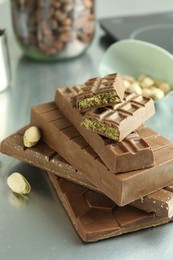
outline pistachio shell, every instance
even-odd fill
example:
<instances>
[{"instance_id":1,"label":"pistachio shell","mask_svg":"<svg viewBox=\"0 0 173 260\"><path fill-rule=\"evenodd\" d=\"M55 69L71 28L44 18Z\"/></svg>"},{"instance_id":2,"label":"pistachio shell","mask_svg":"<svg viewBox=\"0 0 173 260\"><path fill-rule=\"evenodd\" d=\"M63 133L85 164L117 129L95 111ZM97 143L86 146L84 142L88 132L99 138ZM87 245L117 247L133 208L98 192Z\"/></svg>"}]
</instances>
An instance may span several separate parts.
<instances>
[{"instance_id":1,"label":"pistachio shell","mask_svg":"<svg viewBox=\"0 0 173 260\"><path fill-rule=\"evenodd\" d=\"M25 132L23 138L24 145L27 147L31 147L35 145L39 141L41 137L41 133L38 127L34 126L32 126L28 128Z\"/></svg>"},{"instance_id":2,"label":"pistachio shell","mask_svg":"<svg viewBox=\"0 0 173 260\"><path fill-rule=\"evenodd\" d=\"M141 95L142 94L142 90L138 82L134 82L134 84L133 82L129 88L129 90L137 94L137 95Z\"/></svg>"},{"instance_id":3,"label":"pistachio shell","mask_svg":"<svg viewBox=\"0 0 173 260\"><path fill-rule=\"evenodd\" d=\"M149 77L145 77L140 83L140 84L142 88L146 88L150 87L154 84L154 80Z\"/></svg>"},{"instance_id":4,"label":"pistachio shell","mask_svg":"<svg viewBox=\"0 0 173 260\"><path fill-rule=\"evenodd\" d=\"M170 90L170 85L168 83L164 82L163 82L159 84L158 88L160 88L166 95Z\"/></svg>"},{"instance_id":5,"label":"pistachio shell","mask_svg":"<svg viewBox=\"0 0 173 260\"><path fill-rule=\"evenodd\" d=\"M10 175L7 179L7 183L10 189L14 192L20 194L26 194L30 192L31 188L29 183L28 182L20 173L14 172L14 173Z\"/></svg>"},{"instance_id":6,"label":"pistachio shell","mask_svg":"<svg viewBox=\"0 0 173 260\"><path fill-rule=\"evenodd\" d=\"M164 97L164 93L161 89L154 87L151 88L152 92L152 97L154 100L158 100L163 98Z\"/></svg>"},{"instance_id":7,"label":"pistachio shell","mask_svg":"<svg viewBox=\"0 0 173 260\"><path fill-rule=\"evenodd\" d=\"M131 83L127 80L123 80L123 82L126 90L127 89L130 87Z\"/></svg>"}]
</instances>

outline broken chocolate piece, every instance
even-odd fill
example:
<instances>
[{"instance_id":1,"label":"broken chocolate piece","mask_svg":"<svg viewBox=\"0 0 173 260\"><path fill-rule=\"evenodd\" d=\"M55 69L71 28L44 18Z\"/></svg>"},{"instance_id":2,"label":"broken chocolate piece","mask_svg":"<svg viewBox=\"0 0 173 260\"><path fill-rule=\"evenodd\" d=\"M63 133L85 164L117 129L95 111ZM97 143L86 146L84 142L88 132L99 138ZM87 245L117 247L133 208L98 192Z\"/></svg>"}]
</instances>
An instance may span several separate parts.
<instances>
[{"instance_id":1,"label":"broken chocolate piece","mask_svg":"<svg viewBox=\"0 0 173 260\"><path fill-rule=\"evenodd\" d=\"M169 186L164 189L159 190L140 199L133 202L132 203L133 206L143 210L147 212L155 212L156 215L159 216L171 218L173 217L173 192L169 191Z\"/></svg>"},{"instance_id":2,"label":"broken chocolate piece","mask_svg":"<svg viewBox=\"0 0 173 260\"><path fill-rule=\"evenodd\" d=\"M170 185L173 181L173 143L165 138L160 138L160 136L153 131L149 131L148 139L154 135L156 137L152 138L151 146L155 159L155 164L153 167L142 170L137 170L119 174L115 174L108 169L93 150L84 140L77 131L63 115L53 102L50 103L39 105L32 108L31 113L31 124L38 126L41 130L43 140L63 157L74 167L81 172L83 172L92 183L95 186L120 206L128 204L163 187Z\"/></svg>"},{"instance_id":3,"label":"broken chocolate piece","mask_svg":"<svg viewBox=\"0 0 173 260\"><path fill-rule=\"evenodd\" d=\"M155 113L154 105L154 101L152 99L145 97L136 95L127 101L122 102L122 104L117 104L112 107L114 108L107 107L99 109L92 110L85 113L82 120L81 125L94 132L107 137L116 141L122 141L128 135L139 127ZM57 92L58 94L58 89Z\"/></svg>"},{"instance_id":4,"label":"broken chocolate piece","mask_svg":"<svg viewBox=\"0 0 173 260\"><path fill-rule=\"evenodd\" d=\"M125 88L124 85L123 81L121 77L118 73L112 73L114 74L109 74L101 78L98 77L87 80L83 85L81 85L79 92L76 97L76 107L82 112L95 108L107 106L109 106L123 101Z\"/></svg>"},{"instance_id":5,"label":"broken chocolate piece","mask_svg":"<svg viewBox=\"0 0 173 260\"><path fill-rule=\"evenodd\" d=\"M49 171L54 174L67 179L68 180L75 182L79 184L84 185L92 189L98 190L84 174L73 167L54 150L40 139L39 143L35 146L30 148L25 147L23 141L23 136L25 131L30 126L26 126L19 130L15 133L4 139L1 143L1 152L8 155L13 157L19 160L25 161L25 162L42 169L46 171Z\"/></svg>"},{"instance_id":6,"label":"broken chocolate piece","mask_svg":"<svg viewBox=\"0 0 173 260\"><path fill-rule=\"evenodd\" d=\"M88 131L85 127L81 127L82 117L81 113L77 110L74 101L76 93L80 89L73 87L75 88L62 88L57 90L56 95L56 103L59 108L63 113L76 128L79 132L93 149L100 157L109 169L114 172L126 172L132 170L145 168L153 166L154 162L153 154L150 147L147 143L147 141L140 138L136 135L134 133L129 135L121 142L117 142L108 138L102 136L91 131ZM125 97L126 101L135 99L137 96L134 94L125 91Z\"/></svg>"},{"instance_id":7,"label":"broken chocolate piece","mask_svg":"<svg viewBox=\"0 0 173 260\"><path fill-rule=\"evenodd\" d=\"M166 217L158 217L153 213L148 213L141 210L133 207L129 205L123 207L119 207L115 204L108 198L105 195L97 193L86 188L73 183L67 181L52 174L48 174L51 181L59 197L71 220L73 224L76 231L83 241L92 242L112 237L121 235L126 233L135 231L167 223L173 220Z\"/></svg>"}]
</instances>

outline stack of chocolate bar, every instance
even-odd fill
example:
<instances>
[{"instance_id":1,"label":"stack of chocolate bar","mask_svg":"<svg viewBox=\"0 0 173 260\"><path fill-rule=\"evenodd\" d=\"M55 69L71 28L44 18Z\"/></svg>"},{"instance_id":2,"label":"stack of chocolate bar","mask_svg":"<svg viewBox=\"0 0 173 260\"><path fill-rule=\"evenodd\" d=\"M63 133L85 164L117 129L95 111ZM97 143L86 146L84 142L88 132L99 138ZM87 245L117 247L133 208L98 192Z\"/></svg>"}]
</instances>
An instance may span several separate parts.
<instances>
[{"instance_id":1,"label":"stack of chocolate bar","mask_svg":"<svg viewBox=\"0 0 173 260\"><path fill-rule=\"evenodd\" d=\"M115 73L104 77L91 79L79 86L61 88L57 89L54 102L47 103L36 106L31 109L31 124L40 128L43 137L34 147L26 148L23 143L23 135L28 126L25 127L4 140L1 145L2 152L32 164L47 171L51 181L77 232L84 241L90 242L166 223L173 219L173 172L173 143L143 124L154 114L154 103L152 99L125 91L122 79L119 74Z\"/></svg>"}]
</instances>

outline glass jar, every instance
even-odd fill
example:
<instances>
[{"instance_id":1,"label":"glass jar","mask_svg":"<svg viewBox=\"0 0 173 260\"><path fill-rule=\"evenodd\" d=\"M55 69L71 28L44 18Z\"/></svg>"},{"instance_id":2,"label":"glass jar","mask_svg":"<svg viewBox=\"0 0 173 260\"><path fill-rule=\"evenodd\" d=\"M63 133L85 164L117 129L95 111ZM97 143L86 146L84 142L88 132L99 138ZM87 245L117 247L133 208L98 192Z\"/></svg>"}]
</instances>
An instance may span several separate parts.
<instances>
[{"instance_id":1,"label":"glass jar","mask_svg":"<svg viewBox=\"0 0 173 260\"><path fill-rule=\"evenodd\" d=\"M71 58L79 55L85 51L93 39L95 23L94 10L94 0L11 0L11 7L13 27L17 40L25 54L30 57L39 60L54 60Z\"/></svg>"}]
</instances>

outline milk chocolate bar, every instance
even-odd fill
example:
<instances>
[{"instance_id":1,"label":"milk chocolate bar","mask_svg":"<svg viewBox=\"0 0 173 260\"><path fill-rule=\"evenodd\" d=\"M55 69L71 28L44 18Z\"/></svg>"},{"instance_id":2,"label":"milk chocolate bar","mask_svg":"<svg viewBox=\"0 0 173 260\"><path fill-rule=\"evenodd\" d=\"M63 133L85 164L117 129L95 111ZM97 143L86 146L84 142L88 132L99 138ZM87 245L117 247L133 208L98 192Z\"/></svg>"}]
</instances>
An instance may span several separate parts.
<instances>
[{"instance_id":1,"label":"milk chocolate bar","mask_svg":"<svg viewBox=\"0 0 173 260\"><path fill-rule=\"evenodd\" d=\"M120 206L123 206L130 203L163 187L167 186L173 182L173 143L170 141L160 136L150 129L142 130L147 137L155 158L155 164L153 167L141 170L137 170L124 173L115 174L108 169L93 150L85 141L67 119L63 115L53 102L50 103L39 105L32 108L31 113L31 124L35 125L41 129L43 141L56 151L64 158L75 168L87 176L87 177L92 183L95 186Z\"/></svg>"},{"instance_id":2,"label":"milk chocolate bar","mask_svg":"<svg viewBox=\"0 0 173 260\"><path fill-rule=\"evenodd\" d=\"M31 126L27 125L13 134L8 137L1 142L0 151L1 152L15 158L19 160L25 161L25 162L49 172L53 174L57 175L66 179L88 187L88 188L99 191L84 174L73 167L54 150L48 145L41 140L35 146L28 148L24 146L23 137L25 130Z\"/></svg>"},{"instance_id":3,"label":"milk chocolate bar","mask_svg":"<svg viewBox=\"0 0 173 260\"><path fill-rule=\"evenodd\" d=\"M78 116L81 119L78 123L81 129L81 125L94 132L112 139L116 141L121 141L128 135L139 127L155 113L154 101L150 98L136 95L126 91L125 94L125 100L121 103L116 104L112 107L106 107L98 109L91 110L85 113L82 117ZM57 89L56 94L55 101L57 105L68 119L74 124L76 128L80 131L78 127L73 123L73 119L75 116L72 111L77 113L79 111L75 111L75 105L73 105L75 101L75 97L80 90L81 86L74 86L76 87L65 88L61 88ZM68 105L71 109L67 112L67 107L67 103L71 103ZM68 116L68 113L72 116Z\"/></svg>"},{"instance_id":4,"label":"milk chocolate bar","mask_svg":"<svg viewBox=\"0 0 173 260\"><path fill-rule=\"evenodd\" d=\"M88 131L85 127L81 127L82 117L81 113L76 109L75 102L75 95L79 92L80 88L75 87L71 88L66 88L58 89L56 93L56 103L59 108L85 139L88 143L99 156L110 170L114 172L126 172L132 170L140 169L153 166L154 162L153 154L146 140L140 138L135 134L130 135L121 142L117 142L108 138L102 136L91 131ZM125 91L125 97L127 101L137 97L136 95Z\"/></svg>"},{"instance_id":5,"label":"milk chocolate bar","mask_svg":"<svg viewBox=\"0 0 173 260\"><path fill-rule=\"evenodd\" d=\"M114 74L109 74L100 79L99 77L88 79L82 86L81 84L80 90L77 96L76 97L76 106L79 111L83 112L89 110L93 108L103 107L108 105L112 105L116 103L123 101L125 88L122 77L117 73L112 73Z\"/></svg>"},{"instance_id":6,"label":"milk chocolate bar","mask_svg":"<svg viewBox=\"0 0 173 260\"><path fill-rule=\"evenodd\" d=\"M158 217L153 213L148 213L141 210L133 207L129 205L123 207L119 207L103 194L97 193L86 188L70 182L49 173L49 177L59 197L71 220L73 224L76 231L83 241L92 242L112 237L118 236L123 234L140 230L147 228L156 226L167 223L173 220L166 217Z\"/></svg>"},{"instance_id":7,"label":"milk chocolate bar","mask_svg":"<svg viewBox=\"0 0 173 260\"><path fill-rule=\"evenodd\" d=\"M107 137L116 141L122 141L128 135L139 127L155 113L154 105L154 101L150 98L142 96L136 96L126 101L122 102L122 104L115 104L112 108L106 107L99 109L94 109L85 113L81 125L94 132Z\"/></svg>"},{"instance_id":8,"label":"milk chocolate bar","mask_svg":"<svg viewBox=\"0 0 173 260\"><path fill-rule=\"evenodd\" d=\"M97 189L86 176L83 172L80 172L76 169L70 165L57 153L46 144L41 141L35 146L28 149L29 148L24 147L23 140L23 135L25 131L29 126L26 126L14 134L8 137L2 142L1 147L1 152L2 152L31 164L49 172L53 174L64 178L68 180L84 186L88 188L102 193L102 191ZM173 186L170 185L165 188L148 195L137 200L131 203L131 205L147 212L154 212L158 216L171 218L173 214Z\"/></svg>"}]
</instances>

